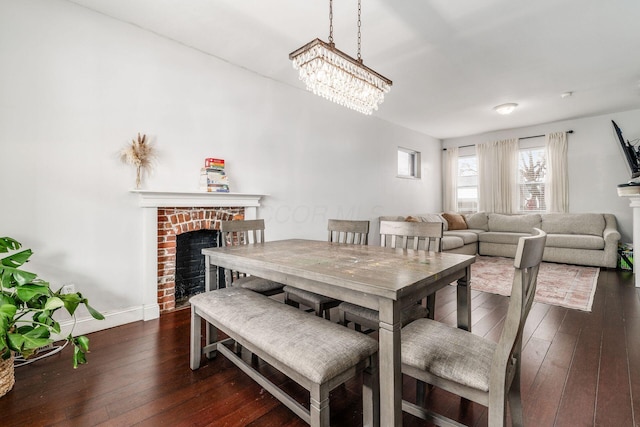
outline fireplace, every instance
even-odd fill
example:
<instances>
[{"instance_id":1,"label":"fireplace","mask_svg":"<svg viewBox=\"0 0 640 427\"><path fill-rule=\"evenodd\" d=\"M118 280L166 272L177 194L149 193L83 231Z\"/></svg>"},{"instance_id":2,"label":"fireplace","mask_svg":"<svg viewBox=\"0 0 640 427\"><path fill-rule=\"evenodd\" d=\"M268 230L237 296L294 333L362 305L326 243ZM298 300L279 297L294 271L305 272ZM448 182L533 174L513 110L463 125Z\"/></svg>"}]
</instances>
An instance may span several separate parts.
<instances>
[{"instance_id":1,"label":"fireplace","mask_svg":"<svg viewBox=\"0 0 640 427\"><path fill-rule=\"evenodd\" d=\"M229 220L244 220L244 208L240 207L219 208L215 207L164 207L158 209L157 229L158 237L157 253L158 259L158 301L160 312L170 311L186 303L189 297L204 290L204 258L200 252L201 248L218 246L217 239L220 221ZM185 287L193 288L185 291ZM194 271L188 271L192 266Z\"/></svg>"},{"instance_id":2,"label":"fireplace","mask_svg":"<svg viewBox=\"0 0 640 427\"><path fill-rule=\"evenodd\" d=\"M187 304L190 297L196 295L205 291L205 277L206 269L205 260L201 252L204 248L219 247L219 234L218 230L204 229L180 234L176 236L175 275L175 305L177 309Z\"/></svg>"},{"instance_id":3,"label":"fireplace","mask_svg":"<svg viewBox=\"0 0 640 427\"><path fill-rule=\"evenodd\" d=\"M220 193L132 190L132 192L138 194L140 207L143 208L143 243L142 266L143 291L142 320L156 319L163 312L174 310L176 306L176 253L178 236L194 231L209 230L219 230L219 223L223 220L256 219L262 195L239 193Z\"/></svg>"}]
</instances>

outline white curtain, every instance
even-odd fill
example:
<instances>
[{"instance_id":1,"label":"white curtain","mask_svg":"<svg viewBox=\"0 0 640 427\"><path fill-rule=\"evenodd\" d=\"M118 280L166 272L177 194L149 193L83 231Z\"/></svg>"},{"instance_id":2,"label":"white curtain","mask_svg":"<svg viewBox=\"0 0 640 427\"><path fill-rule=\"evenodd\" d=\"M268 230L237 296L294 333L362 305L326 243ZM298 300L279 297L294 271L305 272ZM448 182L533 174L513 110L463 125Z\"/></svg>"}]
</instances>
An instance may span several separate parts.
<instances>
[{"instance_id":1,"label":"white curtain","mask_svg":"<svg viewBox=\"0 0 640 427\"><path fill-rule=\"evenodd\" d=\"M518 157L518 139L509 139L479 145L477 146L478 168L478 195L479 211L499 213L513 213L516 209Z\"/></svg>"},{"instance_id":2,"label":"white curtain","mask_svg":"<svg viewBox=\"0 0 640 427\"><path fill-rule=\"evenodd\" d=\"M547 167L545 191L545 200L547 212L555 212L564 213L569 211L568 186L568 166L567 153L568 149L567 136L566 132L554 132L546 135L545 151Z\"/></svg>"},{"instance_id":3,"label":"white curtain","mask_svg":"<svg viewBox=\"0 0 640 427\"><path fill-rule=\"evenodd\" d=\"M457 212L457 187L458 165L458 146L445 149L443 157L443 212Z\"/></svg>"}]
</instances>

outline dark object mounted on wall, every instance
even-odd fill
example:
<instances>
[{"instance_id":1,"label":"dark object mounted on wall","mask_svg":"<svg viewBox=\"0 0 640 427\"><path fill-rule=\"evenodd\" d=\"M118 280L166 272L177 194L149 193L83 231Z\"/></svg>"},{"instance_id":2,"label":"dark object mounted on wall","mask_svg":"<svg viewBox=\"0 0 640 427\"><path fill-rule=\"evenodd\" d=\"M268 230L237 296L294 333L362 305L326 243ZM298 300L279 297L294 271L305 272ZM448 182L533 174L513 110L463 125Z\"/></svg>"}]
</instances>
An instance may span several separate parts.
<instances>
[{"instance_id":1,"label":"dark object mounted on wall","mask_svg":"<svg viewBox=\"0 0 640 427\"><path fill-rule=\"evenodd\" d=\"M625 156L625 158L630 169L632 179L640 177L640 154L636 148L629 141L625 141L623 137L622 132L616 123L612 119L612 123L620 144Z\"/></svg>"}]
</instances>

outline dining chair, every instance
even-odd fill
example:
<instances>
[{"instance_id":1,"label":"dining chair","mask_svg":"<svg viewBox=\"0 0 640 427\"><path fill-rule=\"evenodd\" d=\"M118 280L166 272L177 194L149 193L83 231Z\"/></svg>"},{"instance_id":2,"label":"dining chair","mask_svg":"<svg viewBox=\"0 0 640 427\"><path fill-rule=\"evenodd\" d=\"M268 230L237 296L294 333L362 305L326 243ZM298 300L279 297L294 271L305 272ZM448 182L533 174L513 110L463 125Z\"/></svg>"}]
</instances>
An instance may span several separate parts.
<instances>
[{"instance_id":1,"label":"dining chair","mask_svg":"<svg viewBox=\"0 0 640 427\"><path fill-rule=\"evenodd\" d=\"M381 220L380 227L381 246L399 249L428 250L441 253L442 246L443 224L439 222L413 222L389 221ZM354 323L354 329L361 330L364 325L370 331L377 330L379 325L379 317L377 311L350 303L344 302L338 306L340 317L340 323L346 326L350 323ZM435 304L435 293L426 298L426 308L419 303L411 305L403 309L401 313L401 321L403 325L422 317L433 317Z\"/></svg>"},{"instance_id":2,"label":"dining chair","mask_svg":"<svg viewBox=\"0 0 640 427\"><path fill-rule=\"evenodd\" d=\"M367 245L370 221L366 220L348 220L328 219L328 242L362 245ZM285 295L285 303L297 307L301 305L312 308L317 316L330 319L330 309L338 306L342 302L332 298L291 286L286 286L283 288Z\"/></svg>"},{"instance_id":3,"label":"dining chair","mask_svg":"<svg viewBox=\"0 0 640 427\"><path fill-rule=\"evenodd\" d=\"M401 340L402 373L417 379L417 404L402 400L403 411L439 425L459 425L454 421L418 406L424 402L426 383L488 407L488 426L503 426L506 421L507 404L509 405L513 425L523 425L523 420L520 387L520 378L523 329L535 295L539 266L542 260L547 234L539 229L534 229L534 236L520 238L518 244L514 261L514 274L509 305L501 335L497 343L469 332L428 319L418 319L402 329Z\"/></svg>"},{"instance_id":4,"label":"dining chair","mask_svg":"<svg viewBox=\"0 0 640 427\"><path fill-rule=\"evenodd\" d=\"M263 218L254 220L244 220L222 221L220 223L221 240L223 246L230 246L246 244L258 244L264 242L264 234L265 226ZM268 296L282 293L284 285L280 283L254 276L249 276L241 272L228 270L226 278L228 284L244 288Z\"/></svg>"}]
</instances>

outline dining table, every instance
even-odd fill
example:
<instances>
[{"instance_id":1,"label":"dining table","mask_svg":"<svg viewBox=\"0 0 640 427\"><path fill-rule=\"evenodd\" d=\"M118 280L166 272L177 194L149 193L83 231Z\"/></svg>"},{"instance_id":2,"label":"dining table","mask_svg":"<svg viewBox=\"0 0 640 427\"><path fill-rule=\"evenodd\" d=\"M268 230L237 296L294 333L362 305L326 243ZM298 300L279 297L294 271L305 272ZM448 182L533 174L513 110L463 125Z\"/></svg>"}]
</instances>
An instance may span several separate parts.
<instances>
[{"instance_id":1,"label":"dining table","mask_svg":"<svg viewBox=\"0 0 640 427\"><path fill-rule=\"evenodd\" d=\"M476 256L419 250L387 248L373 245L357 245L300 239L288 239L255 244L208 248L202 250L206 265L205 286L207 291L219 286L218 274L225 270L239 271L379 311L379 371L380 391L379 426L402 426L401 312L403 308L420 300L453 282L457 282L457 327L470 331L471 325L470 288L471 266Z\"/></svg>"}]
</instances>

